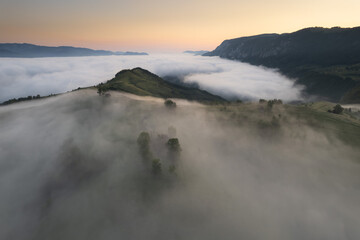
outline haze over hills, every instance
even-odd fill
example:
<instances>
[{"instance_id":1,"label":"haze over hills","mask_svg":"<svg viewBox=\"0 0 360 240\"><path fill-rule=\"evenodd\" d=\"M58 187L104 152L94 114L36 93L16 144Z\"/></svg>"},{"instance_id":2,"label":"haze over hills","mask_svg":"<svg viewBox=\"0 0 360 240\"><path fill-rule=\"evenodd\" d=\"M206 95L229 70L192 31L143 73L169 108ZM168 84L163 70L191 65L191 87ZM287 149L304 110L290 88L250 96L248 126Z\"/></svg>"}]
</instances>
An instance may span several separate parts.
<instances>
[{"instance_id":1,"label":"haze over hills","mask_svg":"<svg viewBox=\"0 0 360 240\"><path fill-rule=\"evenodd\" d=\"M265 34L226 40L212 52L204 54L206 56L219 56L224 58L243 61L255 65L261 65L272 68L278 68L280 72L289 77L296 79L296 83L301 84L306 86L306 93L319 96L321 98L337 102L356 103L360 103L360 27L350 28L342 28L338 27L330 28L323 28L317 27L303 29L293 33L277 34Z\"/></svg>"},{"instance_id":2,"label":"haze over hills","mask_svg":"<svg viewBox=\"0 0 360 240\"><path fill-rule=\"evenodd\" d=\"M111 97L99 96L94 89L85 89L50 98L0 107L0 147L0 161L2 168L0 187L3 196L0 200L1 213L0 220L8 223L0 226L0 239L32 240L63 239L91 240L106 239L147 239L151 240L190 239L195 236L200 240L216 240L228 235L230 239L344 239L350 235L357 239L360 235L358 226L359 170L360 122L351 117L350 113L334 114L326 111L335 104L318 103L298 106L267 102L243 104L239 103L212 105L195 104L176 99L177 107L168 109L161 99L136 97L118 92L111 92ZM121 75L134 76L140 69L121 73ZM314 212L318 213L316 219L311 221Z\"/></svg>"},{"instance_id":3,"label":"haze over hills","mask_svg":"<svg viewBox=\"0 0 360 240\"><path fill-rule=\"evenodd\" d=\"M87 48L82 48L67 46L52 47L46 46L42 46L24 43L0 43L0 57L15 57L24 58L47 57L65 57L88 56L99 56L122 55L149 55L144 52L115 52L103 50L95 50Z\"/></svg>"},{"instance_id":4,"label":"haze over hills","mask_svg":"<svg viewBox=\"0 0 360 240\"><path fill-rule=\"evenodd\" d=\"M113 79L98 85L47 98L36 97L30 101L0 107L0 146L5 146L0 153L0 162L3 172L0 189L5 195L0 200L0 220L9 224L0 226L0 239L52 239L56 240L69 239L89 240L106 239L173 239L174 235L179 239L220 239L225 235L235 239L278 239L280 235L289 237L280 239L318 239L330 235L345 239L349 234L358 238L360 234L356 221L359 215L358 201L360 194L358 187L360 166L358 160L360 145L360 122L349 108L337 114L327 111L334 108L335 104L326 102L292 105L276 100L243 103L238 101L228 102L221 98L201 90L173 84L142 68L119 71ZM277 231L257 227L273 223ZM313 211L319 212L318 218L309 224ZM161 98L183 98L171 101L170 107ZM196 100L205 103L214 103L206 105L187 101L182 99ZM313 229L327 229L325 234ZM346 232L338 231L346 225ZM328 229L329 225L341 227ZM151 97L136 97L132 94Z\"/></svg>"},{"instance_id":5,"label":"haze over hills","mask_svg":"<svg viewBox=\"0 0 360 240\"><path fill-rule=\"evenodd\" d=\"M360 0L343 0L341 4L326 0L297 1L279 0L257 0L249 1L219 0L174 1L162 0L94 0L48 1L4 0L0 6L0 240L281 240L360 240L360 20L359 16ZM310 26L338 27L324 28Z\"/></svg>"}]
</instances>

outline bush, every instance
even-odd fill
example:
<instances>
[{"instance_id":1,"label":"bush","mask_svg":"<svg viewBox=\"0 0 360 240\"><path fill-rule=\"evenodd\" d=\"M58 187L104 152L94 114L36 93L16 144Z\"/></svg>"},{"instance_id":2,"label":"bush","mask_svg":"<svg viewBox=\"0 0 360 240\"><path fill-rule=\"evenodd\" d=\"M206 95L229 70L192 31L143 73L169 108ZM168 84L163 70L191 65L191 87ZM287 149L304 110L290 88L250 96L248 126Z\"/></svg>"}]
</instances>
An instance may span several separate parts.
<instances>
[{"instance_id":1,"label":"bush","mask_svg":"<svg viewBox=\"0 0 360 240\"><path fill-rule=\"evenodd\" d=\"M343 112L344 108L339 104L338 104L334 107L333 112L333 113L337 114L341 114Z\"/></svg>"},{"instance_id":2,"label":"bush","mask_svg":"<svg viewBox=\"0 0 360 240\"><path fill-rule=\"evenodd\" d=\"M98 89L97 93L101 96L105 95L105 94L108 90L103 83L99 83L101 84L97 85L97 89Z\"/></svg>"},{"instance_id":3,"label":"bush","mask_svg":"<svg viewBox=\"0 0 360 240\"><path fill-rule=\"evenodd\" d=\"M259 99L259 103L265 103L268 102L264 99Z\"/></svg>"},{"instance_id":4,"label":"bush","mask_svg":"<svg viewBox=\"0 0 360 240\"><path fill-rule=\"evenodd\" d=\"M340 104L336 104L338 105L334 106L333 110L328 110L328 112L336 114L341 114L344 110L344 109Z\"/></svg>"},{"instance_id":5,"label":"bush","mask_svg":"<svg viewBox=\"0 0 360 240\"><path fill-rule=\"evenodd\" d=\"M180 152L181 150L181 149L178 138L172 138L168 140L167 145L170 151L176 152Z\"/></svg>"},{"instance_id":6,"label":"bush","mask_svg":"<svg viewBox=\"0 0 360 240\"><path fill-rule=\"evenodd\" d=\"M166 101L165 99L164 105L169 108L171 109L176 108L176 103L173 101L169 99L167 99Z\"/></svg>"}]
</instances>

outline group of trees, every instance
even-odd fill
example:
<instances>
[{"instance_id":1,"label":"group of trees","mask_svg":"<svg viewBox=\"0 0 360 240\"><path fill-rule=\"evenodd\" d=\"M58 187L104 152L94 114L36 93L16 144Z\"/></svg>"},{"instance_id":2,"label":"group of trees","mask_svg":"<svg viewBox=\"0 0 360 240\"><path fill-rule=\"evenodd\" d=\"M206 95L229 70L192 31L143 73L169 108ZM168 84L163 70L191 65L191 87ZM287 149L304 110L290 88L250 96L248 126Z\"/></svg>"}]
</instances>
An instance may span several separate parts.
<instances>
[{"instance_id":1,"label":"group of trees","mask_svg":"<svg viewBox=\"0 0 360 240\"><path fill-rule=\"evenodd\" d=\"M283 104L282 100L280 99L267 100L263 99L259 99L259 103L262 104L268 103L267 104L267 105L270 109L274 106L272 105L278 105Z\"/></svg>"},{"instance_id":2,"label":"group of trees","mask_svg":"<svg viewBox=\"0 0 360 240\"><path fill-rule=\"evenodd\" d=\"M18 98L17 99L15 98L8 100L2 103L2 105L6 105L18 102L27 101L35 99L39 99L42 97L39 94L35 96L31 96Z\"/></svg>"},{"instance_id":3,"label":"group of trees","mask_svg":"<svg viewBox=\"0 0 360 240\"><path fill-rule=\"evenodd\" d=\"M151 171L154 176L160 176L162 173L162 163L159 158L155 158L153 153L151 150L151 140L149 132L141 132L137 139L138 148L143 161L146 166L151 168ZM164 147L166 147L168 152L171 159L167 159L168 171L175 174L176 168L174 161L172 161L177 159L181 151L181 147L178 138L169 138L166 143ZM169 131L172 135L176 134L176 129L170 126Z\"/></svg>"},{"instance_id":4,"label":"group of trees","mask_svg":"<svg viewBox=\"0 0 360 240\"><path fill-rule=\"evenodd\" d=\"M344 108L339 104L335 105L333 108L333 110L328 110L328 112L336 114L341 114L344 110Z\"/></svg>"}]
</instances>

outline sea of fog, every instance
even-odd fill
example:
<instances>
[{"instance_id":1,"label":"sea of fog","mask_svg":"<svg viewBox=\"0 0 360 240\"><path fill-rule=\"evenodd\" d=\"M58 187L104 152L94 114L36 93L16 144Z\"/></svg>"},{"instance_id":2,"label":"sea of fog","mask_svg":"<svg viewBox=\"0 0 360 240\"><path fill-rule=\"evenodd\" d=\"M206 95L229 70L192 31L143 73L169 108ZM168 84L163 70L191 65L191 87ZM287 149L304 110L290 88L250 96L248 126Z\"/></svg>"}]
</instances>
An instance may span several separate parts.
<instances>
[{"instance_id":1,"label":"sea of fog","mask_svg":"<svg viewBox=\"0 0 360 240\"><path fill-rule=\"evenodd\" d=\"M266 132L244 118L240 123L232 122L223 111L216 112L202 105L178 100L176 109L167 109L162 100L115 93L111 93L111 97L99 97L95 90L82 90L50 98L5 106L0 109L0 239L33 240L58 240L69 239L84 240L153 239L159 240L178 239L216 240L223 239L255 239L284 240L323 239L330 240L349 239L353 240L360 239L360 178L359 151L331 137L331 132L317 131L309 124L283 112L282 118L287 119L277 131ZM144 159L136 139L143 130L149 132L152 157L161 159L162 175L152 175L150 159ZM166 144L169 137L179 138L181 150L175 157ZM260 119L266 114L259 105L252 104ZM177 164L175 173L170 171L169 164Z\"/></svg>"},{"instance_id":2,"label":"sea of fog","mask_svg":"<svg viewBox=\"0 0 360 240\"><path fill-rule=\"evenodd\" d=\"M69 91L81 87L91 86L109 80L120 70L138 67L144 68L162 77L168 76L177 77L186 82L195 82L204 90L226 97L234 97L251 100L277 98L289 101L301 99L301 87L294 85L293 81L283 76L276 71L239 62L213 57L194 56L187 54L154 54L147 56L120 56L86 57L48 58L0 58L0 102L13 98L23 97L40 94L41 96Z\"/></svg>"}]
</instances>

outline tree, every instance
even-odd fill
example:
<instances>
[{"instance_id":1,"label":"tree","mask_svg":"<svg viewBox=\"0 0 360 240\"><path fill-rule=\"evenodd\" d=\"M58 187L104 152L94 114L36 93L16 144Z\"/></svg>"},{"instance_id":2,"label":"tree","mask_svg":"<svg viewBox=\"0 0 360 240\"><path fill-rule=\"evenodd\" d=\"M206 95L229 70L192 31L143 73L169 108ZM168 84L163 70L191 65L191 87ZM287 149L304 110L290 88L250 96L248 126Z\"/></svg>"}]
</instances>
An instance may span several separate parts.
<instances>
[{"instance_id":1,"label":"tree","mask_svg":"<svg viewBox=\"0 0 360 240\"><path fill-rule=\"evenodd\" d=\"M164 104L167 108L172 109L176 108L176 103L173 101L169 99L168 99L166 100L165 100Z\"/></svg>"},{"instance_id":2,"label":"tree","mask_svg":"<svg viewBox=\"0 0 360 240\"><path fill-rule=\"evenodd\" d=\"M140 154L141 154L144 160L150 159L152 155L150 149L150 136L148 132L141 132L137 139L137 143L139 147Z\"/></svg>"},{"instance_id":3,"label":"tree","mask_svg":"<svg viewBox=\"0 0 360 240\"><path fill-rule=\"evenodd\" d=\"M178 138L172 138L168 140L167 145L170 151L175 152L180 152L181 150L180 144Z\"/></svg>"},{"instance_id":4,"label":"tree","mask_svg":"<svg viewBox=\"0 0 360 240\"><path fill-rule=\"evenodd\" d=\"M152 162L152 173L155 175L160 175L161 173L162 172L160 159L153 159Z\"/></svg>"},{"instance_id":5,"label":"tree","mask_svg":"<svg viewBox=\"0 0 360 240\"><path fill-rule=\"evenodd\" d=\"M332 110L328 110L328 112L336 114L341 114L344 110L344 108L339 104L338 104L332 108L334 109Z\"/></svg>"},{"instance_id":6,"label":"tree","mask_svg":"<svg viewBox=\"0 0 360 240\"><path fill-rule=\"evenodd\" d=\"M333 109L333 113L337 114L341 114L343 112L344 108L339 104L337 104Z\"/></svg>"},{"instance_id":7,"label":"tree","mask_svg":"<svg viewBox=\"0 0 360 240\"><path fill-rule=\"evenodd\" d=\"M97 93L101 96L105 95L105 94L107 91L108 90L103 83L100 83L100 84L96 86L98 90Z\"/></svg>"}]
</instances>

